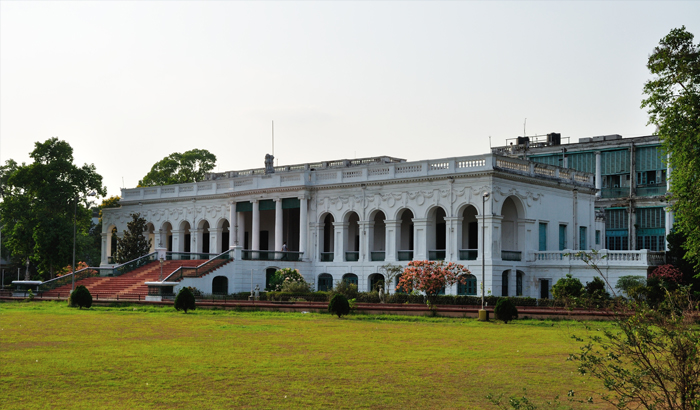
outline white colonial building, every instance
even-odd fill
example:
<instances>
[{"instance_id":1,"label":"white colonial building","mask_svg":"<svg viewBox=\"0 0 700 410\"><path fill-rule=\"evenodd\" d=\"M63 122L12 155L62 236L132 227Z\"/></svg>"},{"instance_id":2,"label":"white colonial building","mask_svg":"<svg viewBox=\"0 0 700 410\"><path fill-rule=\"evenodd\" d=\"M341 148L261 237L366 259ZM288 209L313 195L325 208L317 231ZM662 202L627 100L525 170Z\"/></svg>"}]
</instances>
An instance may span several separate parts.
<instances>
[{"instance_id":1,"label":"white colonial building","mask_svg":"<svg viewBox=\"0 0 700 410\"><path fill-rule=\"evenodd\" d=\"M255 285L265 288L267 275L282 267L296 268L318 289L327 289L341 279L356 283L361 291L369 291L376 282L384 279L379 268L385 264L404 265L411 260L444 260L464 264L473 274L468 283L445 290L449 294L480 294L479 283L484 272L486 293L497 295L549 297L552 284L569 272L587 283L596 273L573 255L579 250L601 249L600 230L604 229L603 221L596 221L594 174L492 154L410 162L390 156L283 166L210 174L205 182L122 190L121 208L104 209L103 224L102 266L110 266L114 234L121 236L132 213L139 213L149 222L147 234L154 248L166 248L174 258L202 259L194 253L218 254L231 251L235 260L204 276L182 278L181 285L194 286L206 293L230 293L248 291ZM621 275L646 275L649 267L663 262L663 253L647 251L601 251L608 255L598 263L613 285Z\"/></svg>"}]
</instances>

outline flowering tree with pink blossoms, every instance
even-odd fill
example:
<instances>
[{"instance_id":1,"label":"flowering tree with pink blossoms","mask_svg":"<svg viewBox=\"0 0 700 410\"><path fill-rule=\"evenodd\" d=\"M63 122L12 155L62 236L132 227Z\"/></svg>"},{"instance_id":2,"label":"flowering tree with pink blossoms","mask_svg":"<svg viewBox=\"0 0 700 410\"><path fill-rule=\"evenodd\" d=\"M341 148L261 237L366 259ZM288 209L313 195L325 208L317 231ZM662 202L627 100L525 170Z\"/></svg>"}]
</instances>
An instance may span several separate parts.
<instances>
[{"instance_id":1,"label":"flowering tree with pink blossoms","mask_svg":"<svg viewBox=\"0 0 700 410\"><path fill-rule=\"evenodd\" d=\"M403 291L408 293L414 290L423 291L430 298L436 296L441 289L459 282L466 283L466 275L470 274L470 271L462 265L451 262L447 263L443 261L411 261L403 271L396 289L398 291Z\"/></svg>"}]
</instances>

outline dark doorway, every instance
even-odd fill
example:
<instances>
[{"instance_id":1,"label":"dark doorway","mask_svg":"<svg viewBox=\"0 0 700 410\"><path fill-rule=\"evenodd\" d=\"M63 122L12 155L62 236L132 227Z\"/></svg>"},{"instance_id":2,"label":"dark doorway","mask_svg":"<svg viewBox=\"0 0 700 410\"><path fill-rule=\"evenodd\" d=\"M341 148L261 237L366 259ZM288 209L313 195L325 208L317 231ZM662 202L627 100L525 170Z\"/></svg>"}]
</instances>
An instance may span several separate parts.
<instances>
[{"instance_id":1,"label":"dark doorway","mask_svg":"<svg viewBox=\"0 0 700 410\"><path fill-rule=\"evenodd\" d=\"M540 298L544 299L548 299L549 297L549 280L545 279L541 280L541 291Z\"/></svg>"}]
</instances>

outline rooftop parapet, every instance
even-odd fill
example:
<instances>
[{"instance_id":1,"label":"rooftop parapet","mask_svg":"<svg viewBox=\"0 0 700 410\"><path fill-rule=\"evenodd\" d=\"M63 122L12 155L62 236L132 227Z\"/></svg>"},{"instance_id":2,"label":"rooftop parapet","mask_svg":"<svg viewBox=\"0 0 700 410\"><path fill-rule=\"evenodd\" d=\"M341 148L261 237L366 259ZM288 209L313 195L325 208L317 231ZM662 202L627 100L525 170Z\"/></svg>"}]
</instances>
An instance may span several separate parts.
<instances>
[{"instance_id":1,"label":"rooftop parapet","mask_svg":"<svg viewBox=\"0 0 700 410\"><path fill-rule=\"evenodd\" d=\"M471 173L480 173L493 171L524 176L594 189L593 174L514 158L490 154L409 162L391 157L376 157L384 161L365 159L332 161L275 168L287 168L284 172L265 174L263 169L238 171L232 176L222 173L211 179L195 183L127 189L122 189L122 204L147 200L166 200L176 198L192 198L219 195L225 196L248 191L285 188L298 189L344 184L362 184L383 183L405 179L458 176L466 176Z\"/></svg>"}]
</instances>

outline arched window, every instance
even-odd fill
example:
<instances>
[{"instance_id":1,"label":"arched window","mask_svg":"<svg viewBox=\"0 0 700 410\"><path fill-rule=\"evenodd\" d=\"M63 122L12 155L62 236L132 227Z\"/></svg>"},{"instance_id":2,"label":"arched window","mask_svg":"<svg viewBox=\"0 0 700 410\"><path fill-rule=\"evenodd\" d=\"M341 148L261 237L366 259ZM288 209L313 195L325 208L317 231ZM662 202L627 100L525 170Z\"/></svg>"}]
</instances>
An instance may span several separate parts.
<instances>
[{"instance_id":1,"label":"arched window","mask_svg":"<svg viewBox=\"0 0 700 410\"><path fill-rule=\"evenodd\" d=\"M212 284L212 294L219 295L228 295L228 278L224 276L218 276L213 279Z\"/></svg>"},{"instance_id":2,"label":"arched window","mask_svg":"<svg viewBox=\"0 0 700 410\"><path fill-rule=\"evenodd\" d=\"M347 283L348 284L353 284L357 286L358 284L358 277L356 274L350 273L348 273L343 276L343 281Z\"/></svg>"},{"instance_id":3,"label":"arched window","mask_svg":"<svg viewBox=\"0 0 700 410\"><path fill-rule=\"evenodd\" d=\"M318 280L318 291L330 291L333 287L333 278L330 274L326 273L324 273L319 275Z\"/></svg>"},{"instance_id":4,"label":"arched window","mask_svg":"<svg viewBox=\"0 0 700 410\"><path fill-rule=\"evenodd\" d=\"M380 287L383 288L384 286L384 281L385 279L383 275L378 273L375 273L369 276L369 287L368 291L372 292L373 291L378 291Z\"/></svg>"},{"instance_id":5,"label":"arched window","mask_svg":"<svg viewBox=\"0 0 700 410\"><path fill-rule=\"evenodd\" d=\"M523 294L523 272L517 270L516 275L516 296L522 296Z\"/></svg>"},{"instance_id":6,"label":"arched window","mask_svg":"<svg viewBox=\"0 0 700 410\"><path fill-rule=\"evenodd\" d=\"M461 279L458 283L458 295L477 295L477 283L475 275L463 275L461 276L467 278L464 284Z\"/></svg>"}]
</instances>

